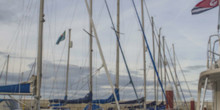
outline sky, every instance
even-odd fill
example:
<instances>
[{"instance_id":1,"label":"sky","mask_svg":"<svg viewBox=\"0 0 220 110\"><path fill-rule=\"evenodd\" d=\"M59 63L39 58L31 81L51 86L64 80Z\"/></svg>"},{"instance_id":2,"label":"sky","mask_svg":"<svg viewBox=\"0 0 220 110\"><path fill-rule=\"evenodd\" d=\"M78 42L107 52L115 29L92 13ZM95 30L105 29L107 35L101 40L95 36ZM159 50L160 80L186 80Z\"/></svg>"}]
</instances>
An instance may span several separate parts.
<instances>
[{"instance_id":1,"label":"sky","mask_svg":"<svg viewBox=\"0 0 220 110\"><path fill-rule=\"evenodd\" d=\"M88 81L89 75L89 35L83 29L89 31L89 17L84 0L45 0L45 17L43 37L43 67L42 92L42 97L46 99L59 98L63 98L64 96L67 56L67 38L63 41L58 45L55 44L59 36L66 30L68 39L68 29L71 28L73 47L70 51L70 59L69 90L68 88L69 99L73 99L83 97L89 92L89 85ZM191 15L191 10L200 0L149 0L145 0L148 9L150 14L154 19L157 32L162 27L161 35L165 37L169 51L172 53L172 44L175 44L175 52L189 85L195 99L197 96L197 86L200 72L206 70L207 50L207 44L209 36L217 33L218 7L204 13L197 15ZM37 46L39 7L39 0L0 0L0 59L0 68L2 68L0 83L3 85L5 81L5 64L8 53L10 56L9 65L8 84L14 84L19 82L26 81L31 74L36 74L36 69L33 69L37 53ZM142 41L142 35L134 9L131 0L121 0L120 15L120 40L135 85L138 92L138 97L143 97L143 86ZM116 39L105 5L104 0L93 0L93 18L104 55L113 83L115 83ZM106 98L111 94L110 87L103 67L100 71L96 70L102 66L102 65L95 39L93 39L93 81L94 99ZM129 83L128 74L120 54L120 91L122 100L136 99L132 87ZM154 96L153 85L153 70L151 61L148 52L146 52L147 72L147 99L152 101ZM145 33L152 52L152 31L145 5L144 13L145 15ZM185 95L188 100L190 97L179 66L177 66L177 73ZM117 4L116 0L107 0L115 24L116 24ZM140 14L140 0L134 0ZM207 99L209 100L211 94L208 92ZM173 73L173 66L171 65L171 70ZM156 46L156 52L159 50ZM165 53L168 55L168 51Z\"/></svg>"}]
</instances>

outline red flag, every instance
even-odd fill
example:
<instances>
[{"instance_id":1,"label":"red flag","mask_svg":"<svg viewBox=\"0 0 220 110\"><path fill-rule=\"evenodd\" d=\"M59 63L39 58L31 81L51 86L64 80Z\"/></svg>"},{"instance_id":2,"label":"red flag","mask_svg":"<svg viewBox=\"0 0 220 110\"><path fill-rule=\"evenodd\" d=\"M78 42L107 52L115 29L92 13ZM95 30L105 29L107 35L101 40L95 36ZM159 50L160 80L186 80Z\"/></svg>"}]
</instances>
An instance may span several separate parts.
<instances>
[{"instance_id":1,"label":"red flag","mask_svg":"<svg viewBox=\"0 0 220 110\"><path fill-rule=\"evenodd\" d=\"M203 12L207 11L218 6L218 4L219 0L204 0L200 2L192 9L191 13L192 11L192 14L199 14Z\"/></svg>"}]
</instances>

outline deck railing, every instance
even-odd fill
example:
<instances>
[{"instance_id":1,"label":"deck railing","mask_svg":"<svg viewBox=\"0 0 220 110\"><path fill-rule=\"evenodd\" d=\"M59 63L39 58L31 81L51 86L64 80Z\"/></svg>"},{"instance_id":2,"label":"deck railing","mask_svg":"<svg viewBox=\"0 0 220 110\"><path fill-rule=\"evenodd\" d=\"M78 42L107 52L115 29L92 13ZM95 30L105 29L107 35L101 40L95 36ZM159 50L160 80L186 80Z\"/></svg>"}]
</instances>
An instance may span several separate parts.
<instances>
[{"instance_id":1,"label":"deck railing","mask_svg":"<svg viewBox=\"0 0 220 110\"><path fill-rule=\"evenodd\" d=\"M220 34L215 34L210 36L209 37L208 43L207 54L207 68L210 69L218 68L219 66L217 64L220 57L220 53L219 55L220 50L218 51L216 51L216 46L217 42L219 45L217 48L218 49L220 49L219 47L220 47L220 43L219 44L220 39Z\"/></svg>"}]
</instances>

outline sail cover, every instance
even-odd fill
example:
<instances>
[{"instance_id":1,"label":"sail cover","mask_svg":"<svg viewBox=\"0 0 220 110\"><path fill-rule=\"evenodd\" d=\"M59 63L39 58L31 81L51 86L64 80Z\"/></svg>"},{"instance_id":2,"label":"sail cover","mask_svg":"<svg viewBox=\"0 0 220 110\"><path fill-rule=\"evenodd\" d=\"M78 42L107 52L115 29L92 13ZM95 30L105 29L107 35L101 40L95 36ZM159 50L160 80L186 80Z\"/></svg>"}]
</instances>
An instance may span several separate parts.
<instances>
[{"instance_id":1,"label":"sail cover","mask_svg":"<svg viewBox=\"0 0 220 110\"><path fill-rule=\"evenodd\" d=\"M142 103L144 102L144 97L142 97L142 98L134 100L125 101L123 102L119 102L119 104L129 104Z\"/></svg>"},{"instance_id":2,"label":"sail cover","mask_svg":"<svg viewBox=\"0 0 220 110\"><path fill-rule=\"evenodd\" d=\"M101 110L103 109L99 106L95 104L92 104L92 110ZM89 105L88 105L82 110L90 110L89 107Z\"/></svg>"},{"instance_id":3,"label":"sail cover","mask_svg":"<svg viewBox=\"0 0 220 110\"><path fill-rule=\"evenodd\" d=\"M68 104L74 104L83 103L87 103L91 101L92 99L92 93L90 92L83 98L82 98L70 100L56 99L49 100L50 103L55 103Z\"/></svg>"},{"instance_id":4,"label":"sail cover","mask_svg":"<svg viewBox=\"0 0 220 110\"><path fill-rule=\"evenodd\" d=\"M108 99L103 99L93 100L92 103L96 103L103 104L108 103L115 102L115 99L113 93L112 95L107 98ZM119 89L115 88L115 92L118 102L120 100Z\"/></svg>"},{"instance_id":5,"label":"sail cover","mask_svg":"<svg viewBox=\"0 0 220 110\"><path fill-rule=\"evenodd\" d=\"M102 99L94 100L92 101L92 93L90 92L83 98L76 99L70 100L56 99L49 100L50 103L59 103L63 105L64 103L64 105L67 104L76 104L83 103L87 103L91 102L95 104L96 103L102 104L114 102L115 100L114 96L113 94L106 99ZM117 89L115 89L116 96L119 101L120 99L119 94L119 90ZM52 107L52 104L51 105Z\"/></svg>"},{"instance_id":6,"label":"sail cover","mask_svg":"<svg viewBox=\"0 0 220 110\"><path fill-rule=\"evenodd\" d=\"M33 95L35 87L36 76L33 75L29 80L30 81L24 82L17 84L10 85L0 86L0 94L9 95L23 95L21 94L26 95Z\"/></svg>"}]
</instances>

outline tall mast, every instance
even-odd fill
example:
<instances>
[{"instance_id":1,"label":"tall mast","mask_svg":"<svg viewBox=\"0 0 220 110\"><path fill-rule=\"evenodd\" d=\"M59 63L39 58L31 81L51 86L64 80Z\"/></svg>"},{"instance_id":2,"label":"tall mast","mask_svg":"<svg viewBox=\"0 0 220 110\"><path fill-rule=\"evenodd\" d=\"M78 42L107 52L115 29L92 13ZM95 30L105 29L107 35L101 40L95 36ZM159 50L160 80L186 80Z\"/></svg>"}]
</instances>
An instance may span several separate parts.
<instances>
[{"instance_id":1,"label":"tall mast","mask_svg":"<svg viewBox=\"0 0 220 110\"><path fill-rule=\"evenodd\" d=\"M93 69L92 63L93 65L92 61L92 57L93 53L92 55L93 50L92 45L93 47L93 43L92 32L93 32L92 29L92 23L91 18L89 22L90 22L90 35L89 50L89 57L90 55L89 60L90 75L90 84L88 85L90 85L89 89L92 94L92 97L93 97L93 83L92 78L93 80L92 76L92 72L93 70L92 67ZM94 1L90 0L90 13L92 17L93 2L92 4L92 2ZM89 105L90 109L91 110L92 110L92 101L89 103L90 107ZM90 98L92 99L94 98L92 98Z\"/></svg>"},{"instance_id":2,"label":"tall mast","mask_svg":"<svg viewBox=\"0 0 220 110\"><path fill-rule=\"evenodd\" d=\"M146 46L144 38L144 36L142 37L143 43L143 65L144 79L144 109L146 109L146 96L147 98L146 93L146 55L145 50L146 52ZM144 10L143 6L144 8L143 4L143 0L141 0L141 5L142 19L142 26L144 30Z\"/></svg>"},{"instance_id":3,"label":"tall mast","mask_svg":"<svg viewBox=\"0 0 220 110\"><path fill-rule=\"evenodd\" d=\"M164 62L163 60L164 70L164 87L166 90L166 77L167 73L166 68L166 62L165 49L165 37L163 35L163 54ZM163 102L163 97L162 100ZM162 96L163 96L163 95L162 94Z\"/></svg>"},{"instance_id":4,"label":"tall mast","mask_svg":"<svg viewBox=\"0 0 220 110\"><path fill-rule=\"evenodd\" d=\"M35 106L34 110L40 110L40 100L41 96L40 92L41 88L41 84L42 70L42 56L43 52L42 54L43 40L43 31L44 15L44 0L40 0L40 5L39 20L38 39L38 47L37 62L37 86L36 91L35 102Z\"/></svg>"},{"instance_id":5,"label":"tall mast","mask_svg":"<svg viewBox=\"0 0 220 110\"><path fill-rule=\"evenodd\" d=\"M219 8L218 23L217 30L219 34L220 26L220 0L218 0Z\"/></svg>"},{"instance_id":6,"label":"tall mast","mask_svg":"<svg viewBox=\"0 0 220 110\"><path fill-rule=\"evenodd\" d=\"M180 96L178 87L179 85L177 74L176 69L176 65L175 52L174 44L172 44L173 48L173 56L174 62L173 60L174 72L175 76L174 83L176 86L177 91L176 89L177 101L177 106L178 108L180 101L181 103L181 97Z\"/></svg>"},{"instance_id":7,"label":"tall mast","mask_svg":"<svg viewBox=\"0 0 220 110\"><path fill-rule=\"evenodd\" d=\"M71 46L72 48L71 35L71 29L69 29L69 37L68 50L67 63L66 77L66 87L64 100L67 100L68 96L68 83L69 69L69 64L70 50Z\"/></svg>"},{"instance_id":8,"label":"tall mast","mask_svg":"<svg viewBox=\"0 0 220 110\"><path fill-rule=\"evenodd\" d=\"M9 56L8 54L7 59L6 72L5 85L7 85L8 72L9 62Z\"/></svg>"},{"instance_id":9,"label":"tall mast","mask_svg":"<svg viewBox=\"0 0 220 110\"><path fill-rule=\"evenodd\" d=\"M162 28L159 29L159 33L158 40L159 38L158 52L158 71L161 71L159 72L160 74L160 78L163 86L162 70L162 64L161 59L162 61L161 54L161 30ZM158 91L159 83L157 80L157 91ZM163 98L163 93L161 92L162 100ZM158 92L156 93L158 94ZM157 95L157 97L158 97L158 96Z\"/></svg>"},{"instance_id":10,"label":"tall mast","mask_svg":"<svg viewBox=\"0 0 220 110\"><path fill-rule=\"evenodd\" d=\"M98 46L99 53L102 60L103 66L105 70L109 83L111 87L112 92L114 96L117 107L118 110L120 110L120 108L117 97L115 93L111 78L108 70L104 56L102 50L98 37L94 23L91 13L90 13L89 14L90 19L92 26L92 28L94 32L94 37L95 35L96 42ZM89 7L87 0L85 0L86 5L88 13L89 12L90 12L90 11L91 9Z\"/></svg>"},{"instance_id":11,"label":"tall mast","mask_svg":"<svg viewBox=\"0 0 220 110\"><path fill-rule=\"evenodd\" d=\"M159 30L158 40L159 38L158 49L158 73L161 73L160 67L161 69L160 65L161 61L160 63L160 39L161 31L161 27ZM158 93L159 88L158 90L159 86L159 82L157 80L156 85L156 102L158 102L158 98L159 94L158 95L159 91Z\"/></svg>"},{"instance_id":12,"label":"tall mast","mask_svg":"<svg viewBox=\"0 0 220 110\"><path fill-rule=\"evenodd\" d=\"M219 10L218 21L217 31L219 35L220 25L220 0L218 2L219 6ZM219 44L219 54L220 52L220 43ZM220 37L219 36L219 40L220 42ZM220 57L219 56L219 58L220 58Z\"/></svg>"},{"instance_id":13,"label":"tall mast","mask_svg":"<svg viewBox=\"0 0 220 110\"><path fill-rule=\"evenodd\" d=\"M176 64L175 55L175 51L174 44L172 44L173 50L173 61L174 59L173 63L175 76L175 82L177 85L177 81L176 68Z\"/></svg>"},{"instance_id":14,"label":"tall mast","mask_svg":"<svg viewBox=\"0 0 220 110\"><path fill-rule=\"evenodd\" d=\"M116 85L115 85L118 90L119 88L119 45L120 44L116 43ZM120 40L120 0L117 0L117 35L119 38Z\"/></svg>"},{"instance_id":15,"label":"tall mast","mask_svg":"<svg viewBox=\"0 0 220 110\"><path fill-rule=\"evenodd\" d=\"M151 17L152 21L152 35L153 49L153 59L155 62L155 44L154 35L155 37L154 28L154 21L153 17ZM154 70L154 98L155 102L157 97L156 96L156 77L155 68Z\"/></svg>"}]
</instances>

